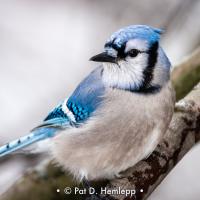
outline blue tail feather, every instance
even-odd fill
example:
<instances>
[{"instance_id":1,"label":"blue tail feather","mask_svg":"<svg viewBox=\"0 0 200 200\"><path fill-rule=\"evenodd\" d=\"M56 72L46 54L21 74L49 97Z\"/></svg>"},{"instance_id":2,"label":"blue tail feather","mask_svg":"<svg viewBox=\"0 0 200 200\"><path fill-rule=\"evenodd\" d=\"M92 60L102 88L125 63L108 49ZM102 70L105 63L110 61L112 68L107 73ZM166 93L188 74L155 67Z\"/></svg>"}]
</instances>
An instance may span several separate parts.
<instances>
[{"instance_id":1,"label":"blue tail feather","mask_svg":"<svg viewBox=\"0 0 200 200\"><path fill-rule=\"evenodd\" d=\"M0 147L0 157L2 157L15 151L27 146L36 142L47 138L52 137L54 136L57 129L55 128L37 128L39 129L35 129L34 131L27 135L15 140L8 143Z\"/></svg>"}]
</instances>

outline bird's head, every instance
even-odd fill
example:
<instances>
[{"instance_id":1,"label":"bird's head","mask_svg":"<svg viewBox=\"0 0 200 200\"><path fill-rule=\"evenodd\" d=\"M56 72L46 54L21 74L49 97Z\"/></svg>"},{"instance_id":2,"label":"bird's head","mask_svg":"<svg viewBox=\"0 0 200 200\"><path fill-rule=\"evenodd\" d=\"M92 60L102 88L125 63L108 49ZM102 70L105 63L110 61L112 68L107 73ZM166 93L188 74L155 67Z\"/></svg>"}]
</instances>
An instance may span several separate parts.
<instances>
[{"instance_id":1,"label":"bird's head","mask_svg":"<svg viewBox=\"0 0 200 200\"><path fill-rule=\"evenodd\" d=\"M111 35L111 36L106 42L104 48L104 52L92 57L90 60L103 63L103 74L102 72L103 81L110 86L116 88L135 91L144 91L150 88L155 87L162 87L169 78L169 74L170 64L165 54L162 49L159 45L160 34L162 33L162 30L154 28L144 25L134 25L123 28Z\"/></svg>"}]
</instances>

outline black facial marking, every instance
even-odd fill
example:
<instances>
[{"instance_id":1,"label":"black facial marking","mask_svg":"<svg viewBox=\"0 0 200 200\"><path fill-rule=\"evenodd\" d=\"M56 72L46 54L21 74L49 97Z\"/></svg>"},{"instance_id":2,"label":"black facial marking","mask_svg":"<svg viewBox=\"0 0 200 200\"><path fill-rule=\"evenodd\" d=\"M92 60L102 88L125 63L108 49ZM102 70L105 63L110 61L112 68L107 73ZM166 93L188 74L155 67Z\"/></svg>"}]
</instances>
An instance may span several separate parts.
<instances>
[{"instance_id":1,"label":"black facial marking","mask_svg":"<svg viewBox=\"0 0 200 200\"><path fill-rule=\"evenodd\" d=\"M105 44L105 47L110 47L116 50L118 54L117 55L118 58L124 59L126 56L126 54L124 52L126 44L127 43L125 43L119 47L120 46L118 46L114 43L116 39L117 38L114 39L111 41Z\"/></svg>"},{"instance_id":2,"label":"black facial marking","mask_svg":"<svg viewBox=\"0 0 200 200\"><path fill-rule=\"evenodd\" d=\"M141 89L137 91L134 91L134 92L146 94L154 94L160 91L161 90L161 86L159 85L152 85L146 88Z\"/></svg>"},{"instance_id":3,"label":"black facial marking","mask_svg":"<svg viewBox=\"0 0 200 200\"><path fill-rule=\"evenodd\" d=\"M139 90L141 91L141 92L146 90L151 87L151 82L153 78L153 74L156 62L157 62L158 50L158 42L157 42L153 44L150 48L148 52L149 56L148 58L148 62L147 66L143 72L144 78L143 84L142 85Z\"/></svg>"},{"instance_id":4,"label":"black facial marking","mask_svg":"<svg viewBox=\"0 0 200 200\"><path fill-rule=\"evenodd\" d=\"M161 89L161 86L159 85L152 85L146 88L141 88L143 89L140 88L139 90L137 89L138 90L130 88L124 90L131 92L136 93L146 94L144 95L154 94L158 93Z\"/></svg>"},{"instance_id":5,"label":"black facial marking","mask_svg":"<svg viewBox=\"0 0 200 200\"><path fill-rule=\"evenodd\" d=\"M125 44L123 45L119 48L115 48L117 51L118 52L117 57L120 59L124 59L126 56L125 52L124 54L126 44L125 46Z\"/></svg>"}]
</instances>

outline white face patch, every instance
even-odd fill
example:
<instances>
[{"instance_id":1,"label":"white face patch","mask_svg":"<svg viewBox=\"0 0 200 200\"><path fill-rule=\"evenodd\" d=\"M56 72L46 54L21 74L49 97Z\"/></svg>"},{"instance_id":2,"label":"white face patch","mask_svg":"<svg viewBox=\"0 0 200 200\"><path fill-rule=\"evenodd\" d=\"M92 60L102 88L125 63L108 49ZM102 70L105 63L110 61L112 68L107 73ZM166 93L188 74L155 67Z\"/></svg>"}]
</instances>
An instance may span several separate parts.
<instances>
[{"instance_id":1,"label":"white face patch","mask_svg":"<svg viewBox=\"0 0 200 200\"><path fill-rule=\"evenodd\" d=\"M141 53L136 56L137 57L132 58L128 56L125 60L121 60L118 62L118 66L117 64L109 63L103 63L104 69L103 75L102 77L105 84L111 87L114 87L122 89L128 89L126 90L133 89L131 90L137 89L142 85L144 78L143 72L147 65L148 61L148 54L146 53Z\"/></svg>"},{"instance_id":2,"label":"white face patch","mask_svg":"<svg viewBox=\"0 0 200 200\"><path fill-rule=\"evenodd\" d=\"M148 57L149 55L145 52L148 51L148 45L147 41L139 39L132 39L126 43L125 52L126 53L132 49L136 49L142 52L140 53L135 57L125 56L127 57L123 59L118 61L118 66L117 64L109 63L103 63L104 68L103 79L104 83L110 86L111 87L116 87L122 89L133 89L131 90L137 89L143 84L144 76L143 72L144 70L148 65Z\"/></svg>"},{"instance_id":3,"label":"white face patch","mask_svg":"<svg viewBox=\"0 0 200 200\"><path fill-rule=\"evenodd\" d=\"M149 47L148 42L144 40L138 39L133 39L131 40L130 40L126 43L125 52L126 53L132 49L136 49L140 51L147 51Z\"/></svg>"},{"instance_id":4,"label":"white face patch","mask_svg":"<svg viewBox=\"0 0 200 200\"><path fill-rule=\"evenodd\" d=\"M146 40L136 39L132 39L126 43L125 52L126 57L118 60L118 64L112 63L103 63L104 69L102 77L104 83L110 87L128 90L136 90L143 86L145 79L147 78L143 76L148 76L148 74L144 74L144 70L149 66L149 62L150 56L154 56L149 51L149 44ZM169 78L169 70L170 64L167 58L162 49L158 46L157 53L158 53L156 61L154 65L149 68L152 70L152 76L149 84L162 86ZM138 49L139 53L131 57L132 54L126 53L133 49Z\"/></svg>"}]
</instances>

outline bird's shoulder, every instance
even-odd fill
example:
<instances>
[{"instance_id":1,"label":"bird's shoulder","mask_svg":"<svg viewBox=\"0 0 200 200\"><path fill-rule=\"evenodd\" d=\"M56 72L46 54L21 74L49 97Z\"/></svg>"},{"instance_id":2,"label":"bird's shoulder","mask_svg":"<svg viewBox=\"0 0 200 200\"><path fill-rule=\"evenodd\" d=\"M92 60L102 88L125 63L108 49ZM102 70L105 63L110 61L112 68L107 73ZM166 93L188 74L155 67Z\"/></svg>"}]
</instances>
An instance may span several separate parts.
<instances>
[{"instance_id":1,"label":"bird's shoulder","mask_svg":"<svg viewBox=\"0 0 200 200\"><path fill-rule=\"evenodd\" d=\"M44 120L45 124L51 123L60 125L71 124L69 125L75 124L79 124L87 120L102 102L105 89L101 76L102 76L102 67L100 66L94 70L82 81L80 83L69 98L67 98L56 106L47 116Z\"/></svg>"}]
</instances>

